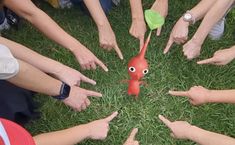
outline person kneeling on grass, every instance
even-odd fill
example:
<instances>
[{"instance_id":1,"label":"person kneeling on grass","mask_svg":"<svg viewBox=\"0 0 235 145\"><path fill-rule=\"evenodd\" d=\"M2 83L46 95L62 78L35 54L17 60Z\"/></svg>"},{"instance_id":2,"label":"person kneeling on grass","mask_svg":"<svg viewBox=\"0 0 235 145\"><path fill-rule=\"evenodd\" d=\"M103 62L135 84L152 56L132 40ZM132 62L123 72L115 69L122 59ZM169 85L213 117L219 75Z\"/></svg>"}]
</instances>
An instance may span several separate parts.
<instances>
[{"instance_id":1,"label":"person kneeling on grass","mask_svg":"<svg viewBox=\"0 0 235 145\"><path fill-rule=\"evenodd\" d=\"M71 145L79 143L87 139L99 140L103 140L107 137L109 130L109 124L118 114L118 112L114 112L114 113L107 117L103 119L98 120L85 124L80 125L66 129L63 130L46 133L40 134L33 137L24 129L20 126L10 121L0 118L0 144L3 145ZM135 127L131 133L124 145L139 145L138 141L135 141L135 135L136 135L138 131Z\"/></svg>"},{"instance_id":2,"label":"person kneeling on grass","mask_svg":"<svg viewBox=\"0 0 235 145\"><path fill-rule=\"evenodd\" d=\"M235 143L235 139L227 136L212 132L208 131L192 125L185 121L178 121L172 122L170 121L166 118L161 115L159 115L159 119L172 131L171 135L173 138L182 139L188 139L193 141L201 145L234 145Z\"/></svg>"}]
</instances>

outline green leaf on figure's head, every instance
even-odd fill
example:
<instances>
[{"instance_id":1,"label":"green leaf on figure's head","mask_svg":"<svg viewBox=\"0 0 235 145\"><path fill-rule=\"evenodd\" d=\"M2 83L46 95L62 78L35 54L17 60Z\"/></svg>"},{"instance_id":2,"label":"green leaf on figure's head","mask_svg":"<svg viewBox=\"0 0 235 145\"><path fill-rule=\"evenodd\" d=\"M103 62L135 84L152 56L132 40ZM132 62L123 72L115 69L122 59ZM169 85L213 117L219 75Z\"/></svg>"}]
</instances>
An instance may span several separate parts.
<instances>
[{"instance_id":1,"label":"green leaf on figure's head","mask_svg":"<svg viewBox=\"0 0 235 145\"><path fill-rule=\"evenodd\" d=\"M165 20L163 16L162 16L157 12L153 10L149 9L147 10L145 10L145 19L150 29L152 30L156 29L160 27L164 24Z\"/></svg>"}]
</instances>

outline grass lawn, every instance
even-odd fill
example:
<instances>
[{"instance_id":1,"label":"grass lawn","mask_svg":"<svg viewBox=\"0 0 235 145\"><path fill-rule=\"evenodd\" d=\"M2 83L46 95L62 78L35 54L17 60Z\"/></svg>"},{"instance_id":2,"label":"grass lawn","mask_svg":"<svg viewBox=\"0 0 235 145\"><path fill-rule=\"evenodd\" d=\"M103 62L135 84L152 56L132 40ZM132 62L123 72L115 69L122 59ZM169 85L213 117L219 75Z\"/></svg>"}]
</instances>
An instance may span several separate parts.
<instances>
[{"instance_id":1,"label":"grass lawn","mask_svg":"<svg viewBox=\"0 0 235 145\"><path fill-rule=\"evenodd\" d=\"M121 145L126 139L132 128L138 127L139 131L137 138L142 145L191 145L196 143L188 141L175 140L170 137L168 129L157 118L158 114L162 114L172 120L184 120L208 130L228 135L235 137L235 106L224 104L210 104L197 107L191 106L186 98L173 97L167 94L168 90L172 89L181 90L186 90L195 85L200 85L212 89L228 89L235 88L235 62L223 67L210 66L206 65L200 66L196 64L196 60L191 61L187 61L182 52L182 46L174 45L169 54L163 56L163 51L171 31L174 24L182 14L196 4L198 0L185 1L183 0L174 0L170 2L169 14L163 29L161 37L153 37L149 46L146 58L148 59L150 66L149 74L144 78L149 86L140 88L142 91L137 101L127 95L127 84L121 82L121 80L128 79L127 68L127 63L130 58L138 53L138 46L139 42L128 34L131 23L130 7L127 0L121 2L120 6L113 9L109 16L109 19L117 38L118 43L125 57L124 61L119 60L114 52L109 53L103 50L99 47L98 35L96 27L92 19L82 13L78 8L74 8L67 10L57 10L52 8L44 2L40 2L40 7L54 19L68 32L89 48L102 60L106 63L109 69L108 74L100 69L93 71L83 71L84 74L97 81L96 87L82 83L82 87L98 91L103 93L103 99L92 98L92 104L88 109L80 113L74 112L63 104L48 97L40 94L36 99L40 101L42 105L40 109L42 113L41 119L35 121L27 126L29 130L34 135L40 133L62 129L99 119L108 115L115 111L119 111L118 117L111 122L109 135L105 141L93 141L89 140L81 143L83 145ZM10 30L5 34L8 38L25 45L44 55L59 61L80 71L79 65L73 55L69 52L46 38L28 23L24 22L18 31ZM231 13L227 18L226 29L224 37L218 41L214 41L208 40L204 43L202 53L199 59L206 58L212 56L215 51L221 48L228 48L234 44L234 20ZM144 0L144 9L150 8L154 0ZM190 28L190 37L194 33L199 24Z\"/></svg>"}]
</instances>

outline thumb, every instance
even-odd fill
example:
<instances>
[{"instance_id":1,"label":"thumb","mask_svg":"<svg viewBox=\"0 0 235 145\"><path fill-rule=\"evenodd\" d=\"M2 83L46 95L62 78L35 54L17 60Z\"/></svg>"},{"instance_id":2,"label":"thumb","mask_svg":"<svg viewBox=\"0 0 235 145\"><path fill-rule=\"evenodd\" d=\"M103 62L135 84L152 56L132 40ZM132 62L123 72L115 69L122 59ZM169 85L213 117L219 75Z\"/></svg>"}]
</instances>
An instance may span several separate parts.
<instances>
[{"instance_id":1,"label":"thumb","mask_svg":"<svg viewBox=\"0 0 235 145\"><path fill-rule=\"evenodd\" d=\"M164 50L164 54L165 54L169 51L171 47L174 42L172 37L171 35L166 46Z\"/></svg>"},{"instance_id":2,"label":"thumb","mask_svg":"<svg viewBox=\"0 0 235 145\"><path fill-rule=\"evenodd\" d=\"M114 47L115 50L121 60L123 60L123 56L121 51L117 44L115 44Z\"/></svg>"}]
</instances>

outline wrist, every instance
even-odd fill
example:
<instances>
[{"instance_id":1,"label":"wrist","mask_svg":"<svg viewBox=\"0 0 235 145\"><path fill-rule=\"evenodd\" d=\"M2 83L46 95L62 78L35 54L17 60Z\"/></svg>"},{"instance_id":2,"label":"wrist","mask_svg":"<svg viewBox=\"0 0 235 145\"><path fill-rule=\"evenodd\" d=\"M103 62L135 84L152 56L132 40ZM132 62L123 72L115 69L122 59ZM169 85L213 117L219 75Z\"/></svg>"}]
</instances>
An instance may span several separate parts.
<instances>
[{"instance_id":1,"label":"wrist","mask_svg":"<svg viewBox=\"0 0 235 145\"><path fill-rule=\"evenodd\" d=\"M200 136L201 135L201 131L202 129L196 126L192 125L189 130L189 133L187 135L187 139L194 141L198 141L197 140Z\"/></svg>"},{"instance_id":2,"label":"wrist","mask_svg":"<svg viewBox=\"0 0 235 145\"><path fill-rule=\"evenodd\" d=\"M59 88L61 89L58 89L58 86L57 89L58 90L60 91L56 91L60 93L57 94L52 96L53 98L58 100L62 101L69 97L70 93L70 88L71 90L70 86L63 82L62 82Z\"/></svg>"},{"instance_id":3,"label":"wrist","mask_svg":"<svg viewBox=\"0 0 235 145\"><path fill-rule=\"evenodd\" d=\"M235 46L234 46L231 48L233 53L233 57L235 58Z\"/></svg>"},{"instance_id":4,"label":"wrist","mask_svg":"<svg viewBox=\"0 0 235 145\"><path fill-rule=\"evenodd\" d=\"M86 138L91 139L92 137L91 133L92 135L91 131L92 132L91 130L90 123L86 123L88 124L84 124L82 125L84 133L86 137Z\"/></svg>"},{"instance_id":5,"label":"wrist","mask_svg":"<svg viewBox=\"0 0 235 145\"><path fill-rule=\"evenodd\" d=\"M187 27L189 27L190 23L186 21L184 21L183 16L180 18L180 21Z\"/></svg>"},{"instance_id":6,"label":"wrist","mask_svg":"<svg viewBox=\"0 0 235 145\"><path fill-rule=\"evenodd\" d=\"M140 13L132 14L132 21L144 21L144 16L143 12L138 12Z\"/></svg>"},{"instance_id":7,"label":"wrist","mask_svg":"<svg viewBox=\"0 0 235 145\"><path fill-rule=\"evenodd\" d=\"M203 44L203 40L199 39L201 38L194 35L191 40L192 42L198 46L201 46Z\"/></svg>"}]
</instances>

